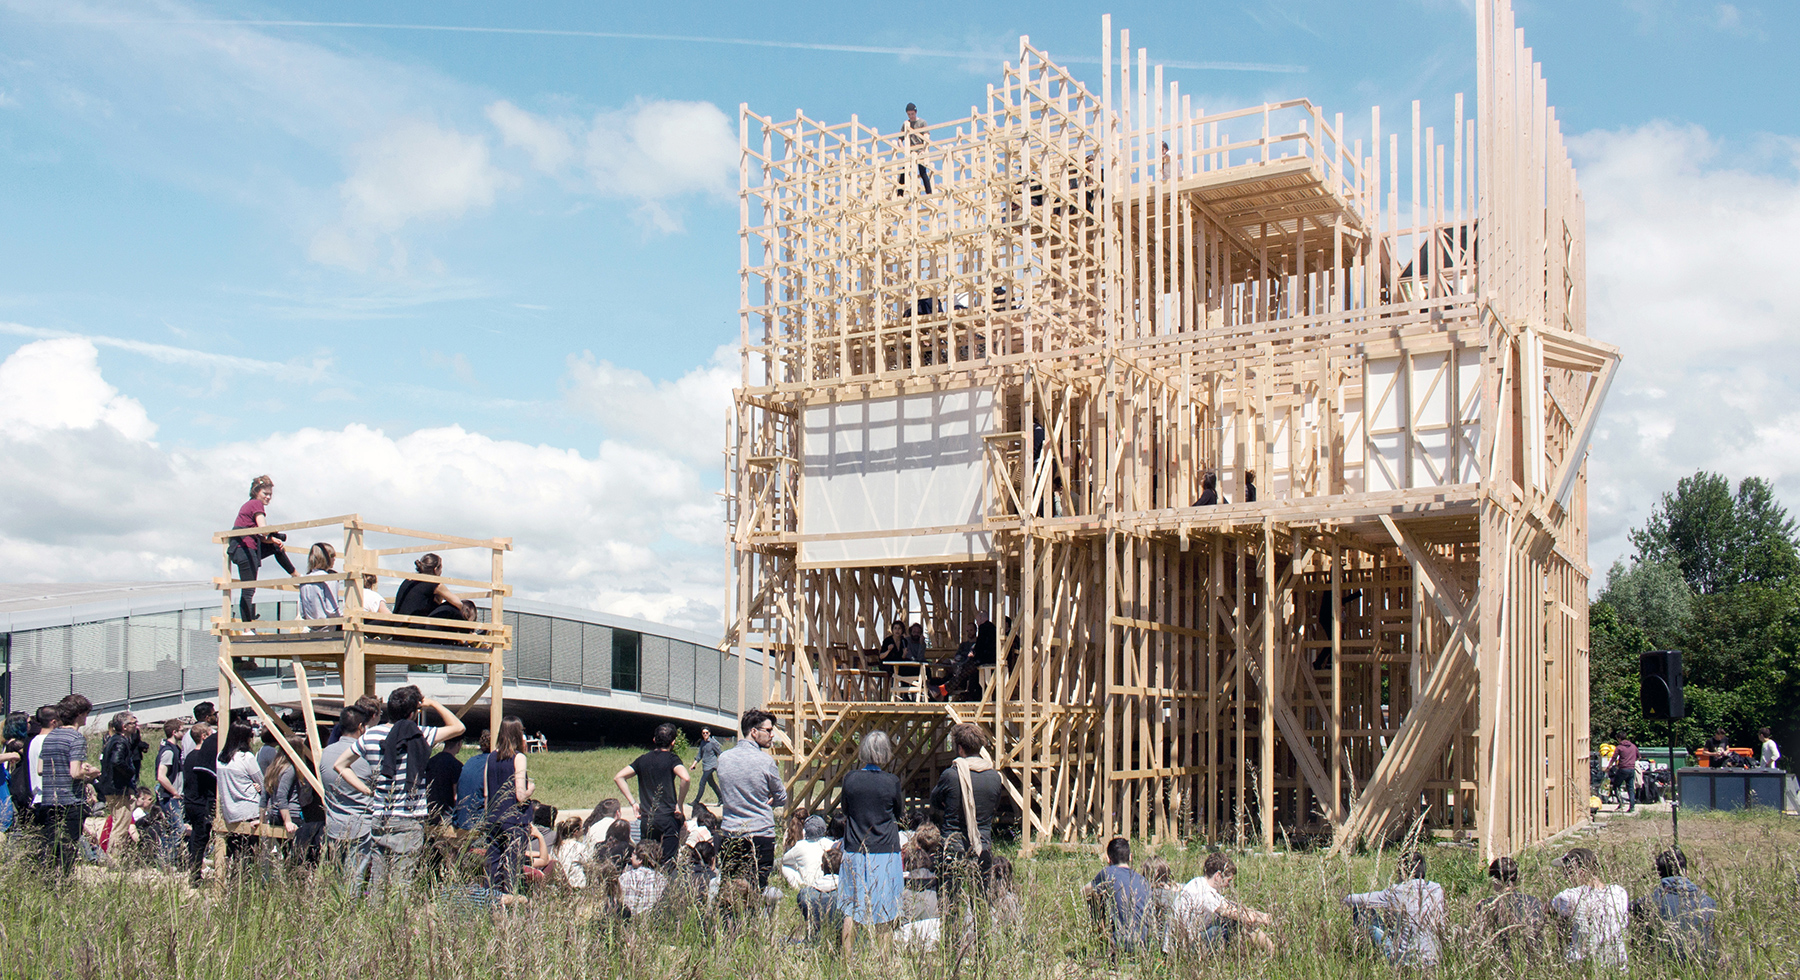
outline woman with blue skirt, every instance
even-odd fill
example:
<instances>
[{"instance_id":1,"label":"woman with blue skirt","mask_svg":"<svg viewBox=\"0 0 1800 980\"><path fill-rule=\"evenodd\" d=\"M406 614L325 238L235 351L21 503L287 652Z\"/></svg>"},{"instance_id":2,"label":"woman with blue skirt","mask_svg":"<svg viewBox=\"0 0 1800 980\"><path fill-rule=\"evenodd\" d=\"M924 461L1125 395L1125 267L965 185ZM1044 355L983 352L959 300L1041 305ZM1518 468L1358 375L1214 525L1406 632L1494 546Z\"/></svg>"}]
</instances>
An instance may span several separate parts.
<instances>
[{"instance_id":1,"label":"woman with blue skirt","mask_svg":"<svg viewBox=\"0 0 1800 980\"><path fill-rule=\"evenodd\" d=\"M861 768L844 776L839 797L845 822L839 890L839 898L844 916L842 936L845 954L849 955L856 926L880 927L880 935L887 936L900 914L903 877L900 850L899 825L905 813L900 777L883 769L891 762L892 745L886 732L878 730L866 733L859 746Z\"/></svg>"}]
</instances>

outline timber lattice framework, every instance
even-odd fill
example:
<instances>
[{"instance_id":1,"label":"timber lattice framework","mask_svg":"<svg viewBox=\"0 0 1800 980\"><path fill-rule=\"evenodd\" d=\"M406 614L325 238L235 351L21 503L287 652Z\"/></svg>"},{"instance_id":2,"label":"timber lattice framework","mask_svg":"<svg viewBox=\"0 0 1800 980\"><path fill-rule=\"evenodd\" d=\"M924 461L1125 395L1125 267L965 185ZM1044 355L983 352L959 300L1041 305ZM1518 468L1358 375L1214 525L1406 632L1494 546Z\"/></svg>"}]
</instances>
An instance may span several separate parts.
<instances>
[{"instance_id":1,"label":"timber lattice framework","mask_svg":"<svg viewBox=\"0 0 1800 980\"><path fill-rule=\"evenodd\" d=\"M1509 853L1586 819L1588 681L1585 448L1619 353L1585 336L1584 207L1542 77L1505 2L1481 0L1477 16L1477 99L1470 118L1458 94L1449 133L1424 127L1415 101L1408 145L1372 110L1367 145L1305 99L1207 114L1105 27L1099 94L1023 40L981 108L931 127L923 143L865 126L741 113L742 386L736 393L727 479L733 594L726 644L763 650L795 799L825 803L868 729L894 735L898 770L916 786L942 762L948 723L971 720L989 732L1028 847L1113 834L1273 844L1279 835L1331 835L1339 847L1421 823L1433 833L1478 836L1489 854ZM894 617L923 622L932 649L952 649L979 608L999 624L998 661L977 702L907 701L868 656ZM1199 506L1206 475L1216 475L1219 503Z\"/></svg>"}]
</instances>

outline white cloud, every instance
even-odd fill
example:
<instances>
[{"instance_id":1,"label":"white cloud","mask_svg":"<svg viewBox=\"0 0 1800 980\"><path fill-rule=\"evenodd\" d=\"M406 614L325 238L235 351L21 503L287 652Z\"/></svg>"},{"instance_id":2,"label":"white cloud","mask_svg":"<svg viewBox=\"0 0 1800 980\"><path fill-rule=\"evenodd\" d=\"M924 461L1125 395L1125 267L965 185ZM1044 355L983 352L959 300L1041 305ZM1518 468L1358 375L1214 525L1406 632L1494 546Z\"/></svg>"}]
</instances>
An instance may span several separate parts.
<instances>
[{"instance_id":1,"label":"white cloud","mask_svg":"<svg viewBox=\"0 0 1800 980\"><path fill-rule=\"evenodd\" d=\"M673 200L690 195L728 196L735 192L739 150L735 126L725 113L712 103L653 100L639 102L629 108L600 112L589 122L566 118L551 119L528 112L505 100L490 104L486 113L508 146L524 151L535 168L553 176L580 179L594 194L637 202L640 220L664 232L680 230L680 219L672 207Z\"/></svg>"},{"instance_id":2,"label":"white cloud","mask_svg":"<svg viewBox=\"0 0 1800 980\"><path fill-rule=\"evenodd\" d=\"M1637 129L1584 134L1572 141L1588 208L1589 333L1622 347L1623 367L1598 426L1590 460L1591 563L1601 569L1631 550L1624 532L1641 524L1662 493L1699 468L1723 473L1735 481L1750 475L1771 479L1792 511L1800 507L1800 295L1792 287L1792 270L1800 264L1800 247L1788 232L1800 218L1800 142L1780 137L1762 143L1757 161L1771 165L1762 173L1721 161L1722 148L1700 127L1653 123Z\"/></svg>"},{"instance_id":3,"label":"white cloud","mask_svg":"<svg viewBox=\"0 0 1800 980\"><path fill-rule=\"evenodd\" d=\"M149 441L156 429L141 404L105 382L99 373L97 348L86 339L60 339L32 342L21 347L0 364L0 428L34 436L57 430L89 430L104 425L134 440Z\"/></svg>"},{"instance_id":4,"label":"white cloud","mask_svg":"<svg viewBox=\"0 0 1800 980\"><path fill-rule=\"evenodd\" d=\"M571 407L607 425L609 434L669 453L713 472L720 466L733 387L741 381L736 346L728 345L717 348L709 364L693 369L675 381L653 381L640 372L597 359L589 352L568 358L565 395Z\"/></svg>"},{"instance_id":5,"label":"white cloud","mask_svg":"<svg viewBox=\"0 0 1800 980\"><path fill-rule=\"evenodd\" d=\"M104 381L93 345L77 338L27 343L0 364L0 564L28 581L85 581L211 577L221 565L208 533L226 527L254 475L268 471L278 483L272 511L277 520L356 512L377 521L477 537L512 537L506 574L523 595L714 631L719 629L723 566L720 510L713 487L682 455L635 432L603 442L594 454L489 437L453 426L395 436L355 423L337 430L307 429L198 449L168 449L148 441L155 431L142 406ZM453 575L468 559L446 554ZM486 572L470 563L462 573Z\"/></svg>"},{"instance_id":6,"label":"white cloud","mask_svg":"<svg viewBox=\"0 0 1800 980\"><path fill-rule=\"evenodd\" d=\"M317 261L358 270L366 269L375 262L380 237L392 237L412 220L458 218L470 209L490 207L497 191L513 179L491 163L486 140L420 120L407 120L352 151L352 172L338 189L344 206L340 220L315 235L309 254ZM403 264L403 249L394 241L396 264Z\"/></svg>"}]
</instances>

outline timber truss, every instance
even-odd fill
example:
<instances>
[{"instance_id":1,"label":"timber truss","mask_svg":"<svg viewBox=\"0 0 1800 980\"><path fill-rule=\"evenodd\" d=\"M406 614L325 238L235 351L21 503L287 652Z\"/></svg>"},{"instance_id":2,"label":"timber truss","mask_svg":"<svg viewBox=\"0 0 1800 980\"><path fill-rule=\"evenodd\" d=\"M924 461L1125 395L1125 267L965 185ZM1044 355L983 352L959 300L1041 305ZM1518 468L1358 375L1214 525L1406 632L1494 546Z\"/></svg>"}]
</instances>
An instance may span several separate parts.
<instances>
[{"instance_id":1,"label":"timber truss","mask_svg":"<svg viewBox=\"0 0 1800 980\"><path fill-rule=\"evenodd\" d=\"M1208 115L1106 27L1098 94L1023 40L981 109L933 127L923 147L867 126L742 113L742 361L729 453L732 607L726 643L765 652L767 705L781 720L795 798L827 805L864 732L882 727L896 738L898 770L921 792L945 757L945 725L965 719L989 730L1028 845L1111 835L1273 843L1284 833L1353 844L1422 821L1435 833L1478 836L1489 853L1508 853L1586 819L1587 700L1586 444L1619 355L1585 336L1584 207L1542 79L1503 2L1482 0L1478 12L1476 113L1436 132L1413 105L1409 160L1374 109L1367 144L1304 99ZM979 609L999 624L998 661L977 702L906 701L868 657L893 618L923 622L931 648L951 650ZM955 466L976 467L972 512L909 523L909 485L935 500ZM917 406L977 406L939 430L980 443L905 442ZM882 400L894 404L895 448L875 449ZM863 501L888 518L845 519ZM938 483L895 482L915 465ZM937 177L930 195L915 186L920 165ZM841 496L850 471L868 492ZM1211 474L1218 499L1199 504Z\"/></svg>"},{"instance_id":2,"label":"timber truss","mask_svg":"<svg viewBox=\"0 0 1800 980\"><path fill-rule=\"evenodd\" d=\"M504 583L503 560L511 539L473 539L370 523L353 514L258 528L261 533L284 532L299 542L299 532L342 528L336 570L255 580L255 589L291 592L308 583L327 583L340 597L341 615L327 619L240 620L235 591L245 583L234 580L229 557L212 585L222 593L222 614L213 620L212 631L219 639L219 683L217 707L220 718L228 717L235 698L244 701L267 728L285 737L276 743L289 756L298 774L323 798L318 700L335 688L338 707L376 693L377 672L384 666L407 670L433 667L475 674L483 681L456 713L465 720L484 695L489 699L489 728L497 732L504 712L504 659L512 639L512 628L504 623L504 599L512 590ZM362 588L369 576L391 604L396 580L408 579L449 586L464 598L489 601L476 621L398 615L365 609ZM304 729L294 732L240 672L240 666L259 664L291 672ZM477 579L382 568L382 558L446 553L444 572L467 563L455 552L474 552L485 577ZM219 815L216 830L285 838L283 827L259 821L227 825ZM212 543L221 548L244 529L213 532ZM299 755L287 740L298 734L306 744L311 762ZM307 544L289 547L294 559L305 561Z\"/></svg>"}]
</instances>

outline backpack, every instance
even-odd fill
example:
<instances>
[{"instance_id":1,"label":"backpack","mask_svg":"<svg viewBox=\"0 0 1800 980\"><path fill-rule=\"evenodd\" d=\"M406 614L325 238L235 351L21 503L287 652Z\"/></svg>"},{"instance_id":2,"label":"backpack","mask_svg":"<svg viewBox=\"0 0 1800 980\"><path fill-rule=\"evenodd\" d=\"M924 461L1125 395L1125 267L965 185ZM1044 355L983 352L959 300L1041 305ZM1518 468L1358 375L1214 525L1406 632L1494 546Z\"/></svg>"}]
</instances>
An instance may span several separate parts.
<instances>
[{"instance_id":1,"label":"backpack","mask_svg":"<svg viewBox=\"0 0 1800 980\"><path fill-rule=\"evenodd\" d=\"M32 792L30 782L29 768L26 762L27 753L21 753L22 758L8 769L9 794L17 816L31 812L32 800Z\"/></svg>"}]
</instances>

